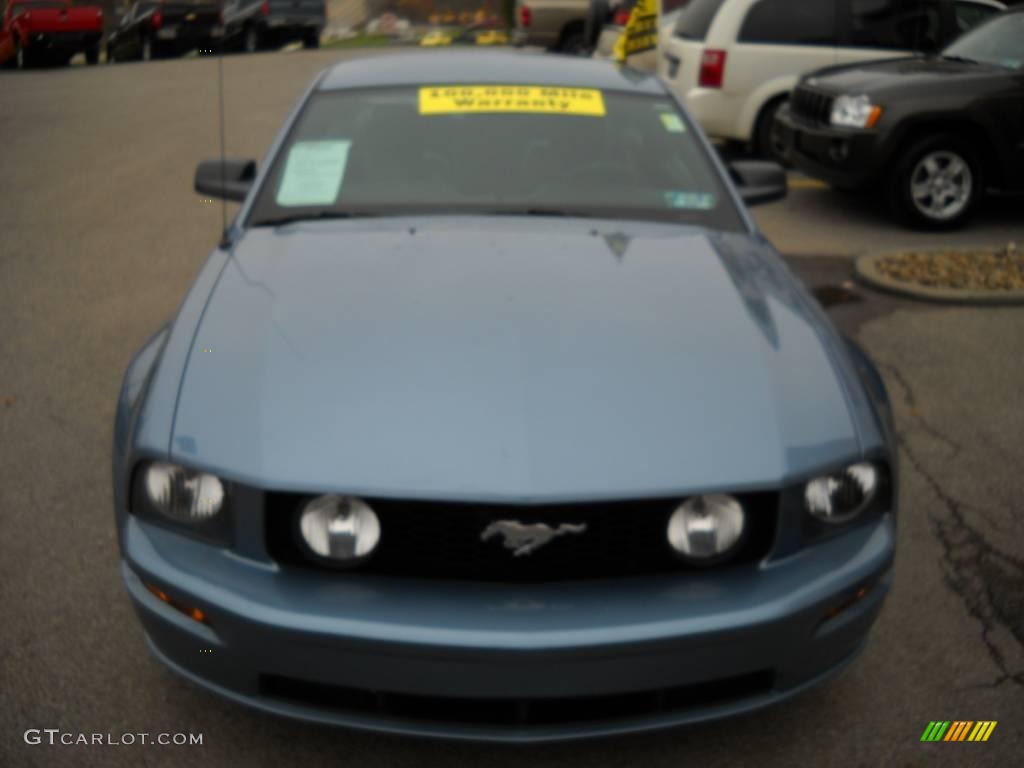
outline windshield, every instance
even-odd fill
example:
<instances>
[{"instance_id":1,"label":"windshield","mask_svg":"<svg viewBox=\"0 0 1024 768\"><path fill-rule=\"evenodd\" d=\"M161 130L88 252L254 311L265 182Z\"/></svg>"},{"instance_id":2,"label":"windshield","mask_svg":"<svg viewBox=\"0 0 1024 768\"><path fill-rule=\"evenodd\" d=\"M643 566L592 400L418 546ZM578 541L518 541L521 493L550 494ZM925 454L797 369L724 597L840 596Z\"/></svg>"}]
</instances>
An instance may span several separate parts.
<instances>
[{"instance_id":1,"label":"windshield","mask_svg":"<svg viewBox=\"0 0 1024 768\"><path fill-rule=\"evenodd\" d=\"M294 219L349 215L377 215L419 213L485 213L490 214L592 216L674 221L743 232L743 220L687 120L669 98L598 90L528 86L430 86L321 92L313 95L275 158L249 218L250 226L267 225Z\"/></svg>"},{"instance_id":2,"label":"windshield","mask_svg":"<svg viewBox=\"0 0 1024 768\"><path fill-rule=\"evenodd\" d=\"M962 36L944 51L943 56L962 58L1003 67L1014 70L1020 70L1024 65L1024 13L1015 13L998 16Z\"/></svg>"}]
</instances>

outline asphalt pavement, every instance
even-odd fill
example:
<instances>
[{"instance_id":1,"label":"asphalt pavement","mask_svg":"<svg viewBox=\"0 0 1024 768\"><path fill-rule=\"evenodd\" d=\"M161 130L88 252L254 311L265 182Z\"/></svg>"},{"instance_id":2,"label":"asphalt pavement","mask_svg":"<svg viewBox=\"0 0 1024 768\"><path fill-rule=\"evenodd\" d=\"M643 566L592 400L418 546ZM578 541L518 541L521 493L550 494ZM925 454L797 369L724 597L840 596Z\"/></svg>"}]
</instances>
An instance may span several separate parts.
<instances>
[{"instance_id":1,"label":"asphalt pavement","mask_svg":"<svg viewBox=\"0 0 1024 768\"><path fill-rule=\"evenodd\" d=\"M1024 308L979 309L918 304L843 285L853 272L849 255L868 248L921 244L1024 242L1019 205L989 205L976 227L947 237L904 231L865 203L801 182L787 201L757 211L765 230L825 301L838 325L859 339L880 366L892 395L901 438L900 525L895 587L863 655L835 680L782 705L751 716L650 735L531 748L506 748L375 736L294 723L247 711L183 683L151 660L120 580L111 504L110 453L115 400L126 363L143 341L171 316L219 234L222 209L190 191L195 163L218 152L217 61L199 59L0 75L0 542L0 766L280 766L325 764L387 766L734 766L837 766L1014 765L1024 753L1024 410L1021 406ZM261 157L284 117L314 73L343 54L304 52L226 58L224 64L229 155ZM75 734L202 733L202 746L26 744L24 731L48 727ZM987 744L920 743L921 733L933 719L999 721Z\"/></svg>"}]
</instances>

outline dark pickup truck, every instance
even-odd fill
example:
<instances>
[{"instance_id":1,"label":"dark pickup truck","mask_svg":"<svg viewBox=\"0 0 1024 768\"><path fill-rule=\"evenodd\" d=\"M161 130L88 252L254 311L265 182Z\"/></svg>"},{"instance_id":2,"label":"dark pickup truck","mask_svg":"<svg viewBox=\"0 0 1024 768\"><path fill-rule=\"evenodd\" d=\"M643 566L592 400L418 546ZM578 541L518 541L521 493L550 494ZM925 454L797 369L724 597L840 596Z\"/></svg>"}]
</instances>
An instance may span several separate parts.
<instances>
[{"instance_id":1,"label":"dark pickup truck","mask_svg":"<svg viewBox=\"0 0 1024 768\"><path fill-rule=\"evenodd\" d=\"M318 48L321 34L326 24L326 0L226 0L223 9L225 47L251 52L280 47L291 42L300 41L305 48Z\"/></svg>"},{"instance_id":2,"label":"dark pickup truck","mask_svg":"<svg viewBox=\"0 0 1024 768\"><path fill-rule=\"evenodd\" d=\"M73 6L66 0L11 0L4 11L2 27L0 27L0 65L26 68L38 63L67 64L76 53L84 52L88 64L98 63L100 41L103 25L103 12L96 6Z\"/></svg>"},{"instance_id":3,"label":"dark pickup truck","mask_svg":"<svg viewBox=\"0 0 1024 768\"><path fill-rule=\"evenodd\" d=\"M1019 6L994 17L955 41L938 55L885 60L867 64L821 70L804 76L779 114L774 127L785 157L802 172L841 188L885 193L894 212L914 227L945 230L964 223L987 193L1024 194L1024 7Z\"/></svg>"},{"instance_id":4,"label":"dark pickup truck","mask_svg":"<svg viewBox=\"0 0 1024 768\"><path fill-rule=\"evenodd\" d=\"M214 0L143 0L132 5L109 36L106 45L108 63L130 60L146 61L157 58L180 56L197 49L205 53L220 47L219 39L222 33L219 4Z\"/></svg>"}]
</instances>

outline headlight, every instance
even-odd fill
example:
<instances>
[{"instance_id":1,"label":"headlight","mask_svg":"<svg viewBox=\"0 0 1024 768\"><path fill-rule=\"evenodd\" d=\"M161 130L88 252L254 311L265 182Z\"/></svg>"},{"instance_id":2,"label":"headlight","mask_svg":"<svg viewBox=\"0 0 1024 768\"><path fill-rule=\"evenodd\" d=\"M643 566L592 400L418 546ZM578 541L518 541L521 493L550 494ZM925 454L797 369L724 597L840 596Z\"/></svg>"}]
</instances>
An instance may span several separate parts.
<instances>
[{"instance_id":1,"label":"headlight","mask_svg":"<svg viewBox=\"0 0 1024 768\"><path fill-rule=\"evenodd\" d=\"M839 472L814 479L806 484L804 499L807 511L817 519L830 523L841 523L849 521L866 509L873 499L879 486L879 470L872 464L864 462L851 465Z\"/></svg>"},{"instance_id":2,"label":"headlight","mask_svg":"<svg viewBox=\"0 0 1024 768\"><path fill-rule=\"evenodd\" d=\"M868 96L864 95L858 96L841 95L834 100L831 112L830 121L832 125L837 126L856 128L871 128L876 125L882 114L882 110L880 106L872 104Z\"/></svg>"},{"instance_id":3,"label":"headlight","mask_svg":"<svg viewBox=\"0 0 1024 768\"><path fill-rule=\"evenodd\" d=\"M315 498L305 505L298 519L299 537L311 554L316 558L332 561L337 564L349 564L364 558L373 552L380 540L380 526L378 517L366 502L358 498L333 495L326 495Z\"/></svg>"},{"instance_id":4,"label":"headlight","mask_svg":"<svg viewBox=\"0 0 1024 768\"><path fill-rule=\"evenodd\" d=\"M681 504L673 513L669 519L667 534L669 542L675 551L689 561L696 563L709 563L723 559L737 549L745 530L745 513L739 501L728 495L694 496Z\"/></svg>"},{"instance_id":5,"label":"headlight","mask_svg":"<svg viewBox=\"0 0 1024 768\"><path fill-rule=\"evenodd\" d=\"M177 465L164 462L154 462L144 470L143 484L146 500L151 508L160 514L176 522L203 524L220 515L224 507L225 495L221 481L214 475L193 471Z\"/></svg>"}]
</instances>

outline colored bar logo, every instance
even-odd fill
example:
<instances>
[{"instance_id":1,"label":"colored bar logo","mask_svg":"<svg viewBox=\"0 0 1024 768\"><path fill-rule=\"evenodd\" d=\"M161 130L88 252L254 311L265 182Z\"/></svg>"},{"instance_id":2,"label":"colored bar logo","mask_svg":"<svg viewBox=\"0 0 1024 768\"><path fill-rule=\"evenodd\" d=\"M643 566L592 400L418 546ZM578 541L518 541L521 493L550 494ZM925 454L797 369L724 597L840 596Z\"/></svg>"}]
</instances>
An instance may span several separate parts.
<instances>
[{"instance_id":1,"label":"colored bar logo","mask_svg":"<svg viewBox=\"0 0 1024 768\"><path fill-rule=\"evenodd\" d=\"M978 742L988 741L998 721L932 721L928 725L921 737L920 742L935 742L940 741L961 742L965 741Z\"/></svg>"}]
</instances>

